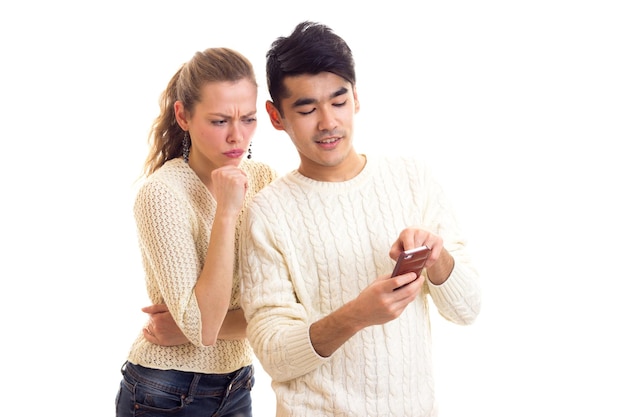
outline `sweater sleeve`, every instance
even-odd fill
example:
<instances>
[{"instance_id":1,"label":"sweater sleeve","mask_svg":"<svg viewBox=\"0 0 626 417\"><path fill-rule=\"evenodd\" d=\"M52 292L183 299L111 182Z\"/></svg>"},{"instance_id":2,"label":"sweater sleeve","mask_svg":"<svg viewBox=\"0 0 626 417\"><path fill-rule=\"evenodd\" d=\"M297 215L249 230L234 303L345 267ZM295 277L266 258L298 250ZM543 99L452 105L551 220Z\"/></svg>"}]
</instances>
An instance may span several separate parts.
<instances>
[{"instance_id":1,"label":"sweater sleeve","mask_svg":"<svg viewBox=\"0 0 626 417\"><path fill-rule=\"evenodd\" d=\"M427 168L422 173L422 183L425 190L423 204L424 225L430 230L440 235L443 239L444 246L454 259L455 265L448 279L442 285L435 285L428 281L428 290L439 313L446 319L457 324L466 325L474 322L481 309L481 292L478 273L473 264L467 248L466 240L462 236L461 230L455 215L440 185L431 175Z\"/></svg>"},{"instance_id":2,"label":"sweater sleeve","mask_svg":"<svg viewBox=\"0 0 626 417\"><path fill-rule=\"evenodd\" d=\"M156 181L149 181L139 190L134 208L140 246L146 274L146 281L149 297L153 303L165 303L179 327L190 341L197 346L202 346L200 313L194 293L194 289L201 267L194 238L194 228L193 219L182 195L163 183Z\"/></svg>"},{"instance_id":3,"label":"sweater sleeve","mask_svg":"<svg viewBox=\"0 0 626 417\"><path fill-rule=\"evenodd\" d=\"M258 207L253 204L248 208L241 243L241 253L246 255L241 257L242 279L242 305L248 321L248 338L255 352L267 373L277 382L283 382L303 375L318 367L329 359L319 356L310 342L309 327L313 318L309 317L298 297L289 276L287 259L290 254L284 254L276 249L280 228L278 224L272 224L273 217L266 211L271 209L271 204L267 204L261 217Z\"/></svg>"}]
</instances>

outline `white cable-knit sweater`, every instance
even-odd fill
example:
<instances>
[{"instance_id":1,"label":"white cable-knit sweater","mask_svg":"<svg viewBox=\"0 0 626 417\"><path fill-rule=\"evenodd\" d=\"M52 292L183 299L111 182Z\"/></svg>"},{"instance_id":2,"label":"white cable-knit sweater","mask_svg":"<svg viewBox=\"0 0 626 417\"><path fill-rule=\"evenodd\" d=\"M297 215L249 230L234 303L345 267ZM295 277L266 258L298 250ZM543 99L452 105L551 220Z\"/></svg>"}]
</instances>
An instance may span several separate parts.
<instances>
[{"instance_id":1,"label":"white cable-knit sweater","mask_svg":"<svg viewBox=\"0 0 626 417\"><path fill-rule=\"evenodd\" d=\"M261 364L273 379L273 387L277 397L277 416L354 416L362 417L381 416L436 416L433 373L431 359L431 340L427 293L441 314L453 323L466 324L473 322L479 312L481 300L478 276L471 263L454 216L440 188L422 164L410 159L369 159L364 169L356 178L343 182L317 182L293 171L262 190L248 207L246 223L241 240L242 304L248 320L248 337ZM378 276L392 271L394 262L387 254L400 231L409 226L419 226L441 235L446 248L455 259L455 268L443 285L424 284L423 295L405 309L401 317L384 325L370 326L356 334L329 358L320 357L313 348L309 336L309 326L354 298Z\"/></svg>"},{"instance_id":2,"label":"white cable-knit sweater","mask_svg":"<svg viewBox=\"0 0 626 417\"><path fill-rule=\"evenodd\" d=\"M195 173L182 159L178 158L167 162L143 183L137 194L134 208L148 294L153 303L166 303L176 322L191 342L183 345L167 347L149 343L140 332L131 349L127 360L133 363L156 369L172 369L203 373L228 373L253 363L253 353L247 340L220 340L213 346L202 346L200 313L194 292L194 287L204 263L216 208L216 201ZM244 202L244 208L259 190L276 178L275 172L267 166L258 162L243 160L239 167L247 173L249 183ZM240 281L236 253L232 296L230 308L240 308ZM241 215L237 228L236 245L238 249L241 220Z\"/></svg>"}]
</instances>

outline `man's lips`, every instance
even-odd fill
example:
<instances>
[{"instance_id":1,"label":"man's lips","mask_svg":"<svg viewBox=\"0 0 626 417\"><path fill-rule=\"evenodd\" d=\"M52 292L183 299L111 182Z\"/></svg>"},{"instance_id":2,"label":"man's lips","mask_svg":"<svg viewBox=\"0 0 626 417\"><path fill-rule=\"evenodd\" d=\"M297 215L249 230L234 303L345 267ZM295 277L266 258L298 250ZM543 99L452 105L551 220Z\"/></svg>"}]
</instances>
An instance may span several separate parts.
<instances>
[{"instance_id":1,"label":"man's lips","mask_svg":"<svg viewBox=\"0 0 626 417\"><path fill-rule=\"evenodd\" d=\"M316 143L317 144L321 147L325 149L334 149L341 139L341 137L331 137L333 138L328 138L317 140Z\"/></svg>"},{"instance_id":2,"label":"man's lips","mask_svg":"<svg viewBox=\"0 0 626 417\"><path fill-rule=\"evenodd\" d=\"M332 137L334 138L329 138L323 139L316 141L317 143L322 144L331 144L336 142L340 140L340 138L338 137Z\"/></svg>"}]
</instances>

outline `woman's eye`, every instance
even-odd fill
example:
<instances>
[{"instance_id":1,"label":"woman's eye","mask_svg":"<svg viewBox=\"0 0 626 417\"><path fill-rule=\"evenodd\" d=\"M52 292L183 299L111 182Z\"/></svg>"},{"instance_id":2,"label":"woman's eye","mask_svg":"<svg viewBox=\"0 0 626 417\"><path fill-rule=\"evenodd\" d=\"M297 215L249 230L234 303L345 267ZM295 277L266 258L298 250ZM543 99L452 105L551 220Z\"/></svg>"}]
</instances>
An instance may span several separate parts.
<instances>
[{"instance_id":1,"label":"woman's eye","mask_svg":"<svg viewBox=\"0 0 626 417\"><path fill-rule=\"evenodd\" d=\"M227 123L227 121L225 120L215 120L210 122L212 123L212 124L217 126L221 126Z\"/></svg>"},{"instance_id":2,"label":"woman's eye","mask_svg":"<svg viewBox=\"0 0 626 417\"><path fill-rule=\"evenodd\" d=\"M257 121L256 117L251 117L244 119L244 123L251 124L249 123L253 123Z\"/></svg>"}]
</instances>

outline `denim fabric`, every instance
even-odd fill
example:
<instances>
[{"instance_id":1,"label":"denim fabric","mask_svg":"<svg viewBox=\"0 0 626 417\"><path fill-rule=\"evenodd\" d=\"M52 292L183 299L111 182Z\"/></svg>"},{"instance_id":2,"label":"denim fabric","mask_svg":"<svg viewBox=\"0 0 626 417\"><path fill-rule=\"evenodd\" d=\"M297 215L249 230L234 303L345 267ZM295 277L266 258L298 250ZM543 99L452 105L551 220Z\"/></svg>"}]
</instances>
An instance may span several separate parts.
<instances>
[{"instance_id":1,"label":"denim fabric","mask_svg":"<svg viewBox=\"0 0 626 417\"><path fill-rule=\"evenodd\" d=\"M160 370L148 368L126 362L121 371L123 376L116 399L116 417L159 417L163 416L180 417L252 417L251 390L254 384L254 370L252 364L229 374L204 374L171 370Z\"/></svg>"}]
</instances>

